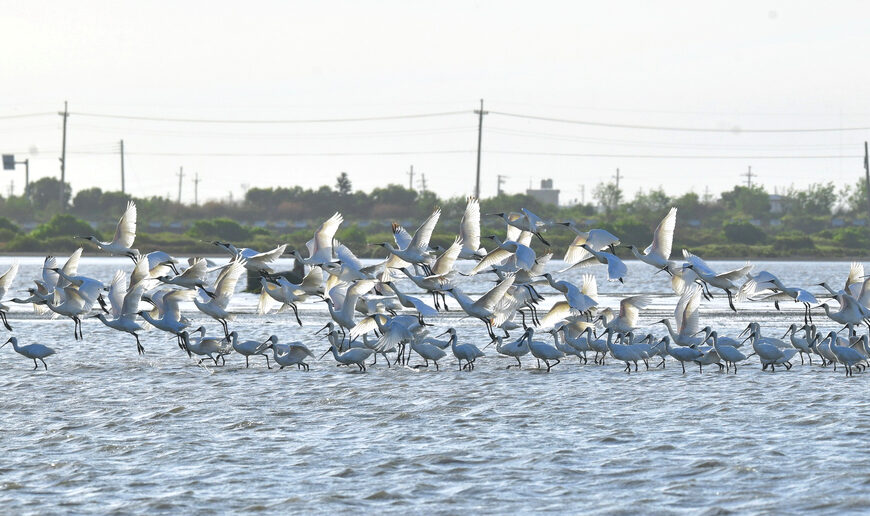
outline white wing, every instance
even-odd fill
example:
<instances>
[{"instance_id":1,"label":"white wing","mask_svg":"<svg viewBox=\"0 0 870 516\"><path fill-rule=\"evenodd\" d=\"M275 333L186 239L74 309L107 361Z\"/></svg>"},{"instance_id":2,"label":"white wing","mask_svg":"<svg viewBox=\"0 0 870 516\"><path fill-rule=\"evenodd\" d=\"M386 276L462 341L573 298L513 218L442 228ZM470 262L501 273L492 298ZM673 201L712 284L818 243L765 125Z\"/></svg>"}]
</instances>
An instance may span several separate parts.
<instances>
[{"instance_id":1,"label":"white wing","mask_svg":"<svg viewBox=\"0 0 870 516\"><path fill-rule=\"evenodd\" d=\"M474 267L468 274L473 275L481 271L486 269L492 265L499 264L514 254L499 247L489 253L481 260Z\"/></svg>"},{"instance_id":2,"label":"white wing","mask_svg":"<svg viewBox=\"0 0 870 516\"><path fill-rule=\"evenodd\" d=\"M49 292L54 290L58 282L59 274L50 269L57 268L57 260L52 256L45 257L42 273L43 282Z\"/></svg>"},{"instance_id":3,"label":"white wing","mask_svg":"<svg viewBox=\"0 0 870 516\"><path fill-rule=\"evenodd\" d=\"M239 278L245 270L244 264L244 260L238 260L233 263L226 269L223 272L215 287L215 289L213 301L222 308L226 308L234 292Z\"/></svg>"},{"instance_id":4,"label":"white wing","mask_svg":"<svg viewBox=\"0 0 870 516\"><path fill-rule=\"evenodd\" d=\"M508 224L506 228L506 232L505 241L519 241L523 232L522 230L512 225ZM531 238L531 235L528 236Z\"/></svg>"},{"instance_id":5,"label":"white wing","mask_svg":"<svg viewBox=\"0 0 870 516\"><path fill-rule=\"evenodd\" d=\"M5 297L6 292L12 284L18 272L19 268L19 264L16 260L10 267L0 278L0 298Z\"/></svg>"},{"instance_id":6,"label":"white wing","mask_svg":"<svg viewBox=\"0 0 870 516\"><path fill-rule=\"evenodd\" d=\"M715 276L716 272L710 267L708 265L704 260L685 249L682 249L683 255L687 262L691 264L695 269L705 275L710 276Z\"/></svg>"},{"instance_id":7,"label":"white wing","mask_svg":"<svg viewBox=\"0 0 870 516\"><path fill-rule=\"evenodd\" d=\"M572 309L567 301L560 301L555 303L544 317L540 319L540 327L545 328L554 327L556 324L570 316L578 314L576 310Z\"/></svg>"},{"instance_id":8,"label":"white wing","mask_svg":"<svg viewBox=\"0 0 870 516\"><path fill-rule=\"evenodd\" d=\"M534 268L536 261L536 254L532 248L518 243L515 253L518 265L527 270Z\"/></svg>"},{"instance_id":9,"label":"white wing","mask_svg":"<svg viewBox=\"0 0 870 516\"><path fill-rule=\"evenodd\" d=\"M180 276L185 278L193 278L202 282L205 280L208 270L208 264L206 259L200 258L182 272Z\"/></svg>"},{"instance_id":10,"label":"white wing","mask_svg":"<svg viewBox=\"0 0 870 516\"><path fill-rule=\"evenodd\" d=\"M665 260L670 259L672 244L676 221L677 207L672 207L668 213L659 224L655 231L652 243L644 251L645 254L656 254Z\"/></svg>"},{"instance_id":11,"label":"white wing","mask_svg":"<svg viewBox=\"0 0 870 516\"><path fill-rule=\"evenodd\" d=\"M323 270L319 267L313 267L305 276L300 286L301 289L310 294L315 294L320 292L323 281Z\"/></svg>"},{"instance_id":12,"label":"white wing","mask_svg":"<svg viewBox=\"0 0 870 516\"><path fill-rule=\"evenodd\" d=\"M409 300L414 306L414 307L422 316L427 317L432 317L437 315L438 311L433 308L420 299L416 297L408 295L404 295L405 299Z\"/></svg>"},{"instance_id":13,"label":"white wing","mask_svg":"<svg viewBox=\"0 0 870 516\"><path fill-rule=\"evenodd\" d=\"M472 253L476 253L480 246L480 210L479 201L474 197L469 197L466 206L465 211L461 220L459 237L463 244L463 248Z\"/></svg>"},{"instance_id":14,"label":"white wing","mask_svg":"<svg viewBox=\"0 0 870 516\"><path fill-rule=\"evenodd\" d=\"M520 231L520 232L516 239L513 239L518 243L526 246L530 246L533 235L533 233L526 231ZM510 238L506 240L511 240Z\"/></svg>"},{"instance_id":15,"label":"white wing","mask_svg":"<svg viewBox=\"0 0 870 516\"><path fill-rule=\"evenodd\" d=\"M62 272L68 276L75 276L78 272L78 267L83 250L82 248L79 248L72 253L62 268ZM64 287L70 284L69 282L59 277L55 286Z\"/></svg>"},{"instance_id":16,"label":"white wing","mask_svg":"<svg viewBox=\"0 0 870 516\"><path fill-rule=\"evenodd\" d=\"M129 200L126 210L119 221L113 241L113 243L119 244L126 248L130 248L133 244L136 236L137 214L135 203Z\"/></svg>"},{"instance_id":17,"label":"white wing","mask_svg":"<svg viewBox=\"0 0 870 516\"><path fill-rule=\"evenodd\" d=\"M645 308L651 301L649 297L641 295L642 296L633 296L625 298L620 302L620 316L631 326L636 326L637 321L640 309Z\"/></svg>"},{"instance_id":18,"label":"white wing","mask_svg":"<svg viewBox=\"0 0 870 516\"><path fill-rule=\"evenodd\" d=\"M306 243L309 251L309 257L314 258L317 254L324 255L332 252L330 250L333 246L333 241L336 233L340 225L343 221L342 215L337 211L332 217L322 223L315 232L313 239ZM329 259L329 256L321 256L321 258Z\"/></svg>"},{"instance_id":19,"label":"white wing","mask_svg":"<svg viewBox=\"0 0 870 516\"><path fill-rule=\"evenodd\" d=\"M495 306L502 298L510 287L512 286L515 279L515 275L509 275L503 280L489 291L478 299L474 304L486 310L492 310Z\"/></svg>"},{"instance_id":20,"label":"white wing","mask_svg":"<svg viewBox=\"0 0 870 516\"><path fill-rule=\"evenodd\" d=\"M131 276L130 285L136 285L141 281L150 277L150 261L144 256L139 256Z\"/></svg>"},{"instance_id":21,"label":"white wing","mask_svg":"<svg viewBox=\"0 0 870 516\"><path fill-rule=\"evenodd\" d=\"M349 339L354 339L373 330L377 330L378 327L374 317L385 317L377 314L373 316L368 316L360 320L351 330L349 334Z\"/></svg>"},{"instance_id":22,"label":"white wing","mask_svg":"<svg viewBox=\"0 0 870 516\"><path fill-rule=\"evenodd\" d=\"M529 227L536 230L540 227L545 225L545 222L539 217L525 208L522 208L521 211L525 216L529 224Z\"/></svg>"},{"instance_id":23,"label":"white wing","mask_svg":"<svg viewBox=\"0 0 870 516\"><path fill-rule=\"evenodd\" d=\"M685 335L693 335L699 330L699 314L698 309L700 305L701 293L701 289L697 285L685 291L677 305L675 316L677 324L678 333Z\"/></svg>"},{"instance_id":24,"label":"white wing","mask_svg":"<svg viewBox=\"0 0 870 516\"><path fill-rule=\"evenodd\" d=\"M339 244L335 249L337 257L341 264L350 268L356 271L360 271L363 267L363 264L353 252L343 244Z\"/></svg>"},{"instance_id":25,"label":"white wing","mask_svg":"<svg viewBox=\"0 0 870 516\"><path fill-rule=\"evenodd\" d=\"M274 249L264 252L255 254L249 257L248 256L248 260L254 260L265 263L270 263L280 258L284 253L288 244L282 244Z\"/></svg>"},{"instance_id":26,"label":"white wing","mask_svg":"<svg viewBox=\"0 0 870 516\"><path fill-rule=\"evenodd\" d=\"M716 276L733 282L747 275L752 269L752 265L747 263L747 264L740 268L725 272Z\"/></svg>"},{"instance_id":27,"label":"white wing","mask_svg":"<svg viewBox=\"0 0 870 516\"><path fill-rule=\"evenodd\" d=\"M405 228L393 222L392 226L392 230L395 242L398 249L402 250L406 249L410 244L412 240L412 237Z\"/></svg>"},{"instance_id":28,"label":"white wing","mask_svg":"<svg viewBox=\"0 0 870 516\"><path fill-rule=\"evenodd\" d=\"M145 282L139 282L130 288L126 295L125 295L121 309L121 316L131 316L138 312L141 298L145 290Z\"/></svg>"},{"instance_id":29,"label":"white wing","mask_svg":"<svg viewBox=\"0 0 870 516\"><path fill-rule=\"evenodd\" d=\"M436 208L434 212L429 217L418 229L415 233L409 245L409 248L417 249L424 252L428 247L431 236L440 217L441 212L440 208Z\"/></svg>"},{"instance_id":30,"label":"white wing","mask_svg":"<svg viewBox=\"0 0 870 516\"><path fill-rule=\"evenodd\" d=\"M460 237L457 236L450 247L436 259L432 268L432 275L441 275L449 273L453 268L455 262L463 247L463 242Z\"/></svg>"},{"instance_id":31,"label":"white wing","mask_svg":"<svg viewBox=\"0 0 870 516\"><path fill-rule=\"evenodd\" d=\"M109 289L108 295L111 307L112 315L117 319L122 313L122 307L127 288L125 273L119 269L115 274Z\"/></svg>"},{"instance_id":32,"label":"white wing","mask_svg":"<svg viewBox=\"0 0 870 516\"><path fill-rule=\"evenodd\" d=\"M609 253L604 253L607 255L608 265L608 280L614 281L624 277L628 274L628 269L624 262L616 256Z\"/></svg>"},{"instance_id":33,"label":"white wing","mask_svg":"<svg viewBox=\"0 0 870 516\"><path fill-rule=\"evenodd\" d=\"M258 298L257 313L261 315L268 313L277 302L271 294L270 296L270 291L274 293L276 289L278 291L283 290L278 286L273 283L267 282L262 288Z\"/></svg>"},{"instance_id":34,"label":"white wing","mask_svg":"<svg viewBox=\"0 0 870 516\"><path fill-rule=\"evenodd\" d=\"M582 293L577 287L570 283L568 290L564 295L572 307L580 312L585 312L598 305L597 301Z\"/></svg>"},{"instance_id":35,"label":"white wing","mask_svg":"<svg viewBox=\"0 0 870 516\"><path fill-rule=\"evenodd\" d=\"M865 273L863 264L859 262L851 262L850 271L845 283L844 291L854 294L853 296L857 294L857 292L853 292L850 289L853 284L857 285L856 291L860 290L862 283L863 285Z\"/></svg>"},{"instance_id":36,"label":"white wing","mask_svg":"<svg viewBox=\"0 0 870 516\"><path fill-rule=\"evenodd\" d=\"M582 293L597 301L598 297L598 293L597 282L595 276L588 274L583 274L583 284L581 290Z\"/></svg>"},{"instance_id":37,"label":"white wing","mask_svg":"<svg viewBox=\"0 0 870 516\"><path fill-rule=\"evenodd\" d=\"M185 290L173 290L169 291L162 296L162 301L164 308L162 317L177 321L181 320L180 302L190 300L195 296L195 292L192 290L183 289Z\"/></svg>"},{"instance_id":38,"label":"white wing","mask_svg":"<svg viewBox=\"0 0 870 516\"><path fill-rule=\"evenodd\" d=\"M580 246L585 243L594 250L599 251L611 245L618 245L620 242L619 238L607 231L602 229L593 229L586 233L578 234L566 251L564 259L565 262L572 265L591 256L589 252Z\"/></svg>"}]
</instances>

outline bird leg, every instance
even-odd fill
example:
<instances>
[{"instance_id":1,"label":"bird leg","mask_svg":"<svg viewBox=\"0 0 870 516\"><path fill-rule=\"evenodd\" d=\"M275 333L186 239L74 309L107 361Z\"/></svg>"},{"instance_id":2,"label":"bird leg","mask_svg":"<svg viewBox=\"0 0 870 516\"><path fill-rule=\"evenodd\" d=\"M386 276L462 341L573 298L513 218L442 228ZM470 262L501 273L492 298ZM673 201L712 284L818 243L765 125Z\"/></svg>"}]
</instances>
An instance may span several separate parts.
<instances>
[{"instance_id":1,"label":"bird leg","mask_svg":"<svg viewBox=\"0 0 870 516\"><path fill-rule=\"evenodd\" d=\"M36 358L34 358L33 361L35 365L34 370L37 370L38 368L38 364Z\"/></svg>"},{"instance_id":2,"label":"bird leg","mask_svg":"<svg viewBox=\"0 0 870 516\"><path fill-rule=\"evenodd\" d=\"M732 310L732 311L737 312L736 308L734 307L733 300L733 296L729 289L725 289L726 295L727 293L729 305Z\"/></svg>"},{"instance_id":3,"label":"bird leg","mask_svg":"<svg viewBox=\"0 0 870 516\"><path fill-rule=\"evenodd\" d=\"M39 360L43 363L45 369L47 372L47 365L44 360L45 359L40 358Z\"/></svg>"},{"instance_id":4,"label":"bird leg","mask_svg":"<svg viewBox=\"0 0 870 516\"><path fill-rule=\"evenodd\" d=\"M548 241L544 239L540 233L536 231L534 234L543 244L549 247L550 245Z\"/></svg>"},{"instance_id":5,"label":"bird leg","mask_svg":"<svg viewBox=\"0 0 870 516\"><path fill-rule=\"evenodd\" d=\"M144 348L141 344L138 336L139 335L134 332L133 334L136 339L137 349L138 354L144 354L145 352Z\"/></svg>"},{"instance_id":6,"label":"bird leg","mask_svg":"<svg viewBox=\"0 0 870 516\"><path fill-rule=\"evenodd\" d=\"M7 330L12 331L12 327L8 323L6 314L4 311L0 311L0 318L2 318L3 325L5 326Z\"/></svg>"},{"instance_id":7,"label":"bird leg","mask_svg":"<svg viewBox=\"0 0 870 516\"><path fill-rule=\"evenodd\" d=\"M302 323L299 317L298 312L297 306L293 303L289 303L290 306L294 312L295 317L299 326L302 326Z\"/></svg>"}]
</instances>

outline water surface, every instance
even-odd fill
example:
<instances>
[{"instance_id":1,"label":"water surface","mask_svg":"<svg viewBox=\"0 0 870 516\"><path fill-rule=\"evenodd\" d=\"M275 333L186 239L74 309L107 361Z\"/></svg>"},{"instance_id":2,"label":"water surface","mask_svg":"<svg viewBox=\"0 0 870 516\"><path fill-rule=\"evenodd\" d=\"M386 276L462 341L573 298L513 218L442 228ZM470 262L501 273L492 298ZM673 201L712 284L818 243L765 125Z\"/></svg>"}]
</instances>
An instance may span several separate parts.
<instances>
[{"instance_id":1,"label":"water surface","mask_svg":"<svg viewBox=\"0 0 870 516\"><path fill-rule=\"evenodd\" d=\"M568 359L547 374L534 370L534 360L525 359L526 370L503 369L514 360L497 356L491 347L474 372L457 372L455 361L444 359L441 372L374 366L364 375L336 366L329 356L311 363L311 371L265 369L265 361L255 357L249 370L238 355L221 368L197 366L165 335L153 330L141 338L148 354L139 359L132 337L116 333L95 320L84 321L84 342L73 341L71 320L37 318L26 308L15 306L9 319L22 343L41 342L57 349L46 371L33 372L31 363L7 347L0 351L0 433L4 454L0 467L0 504L6 513L95 513L356 512L423 513L588 512L609 513L728 512L865 511L869 501L867 374L848 379L828 368L796 365L790 372L763 373L753 357L734 375L692 368L684 375L675 361L660 369L626 375L615 361L599 367ZM241 313L231 325L244 337L306 341L319 356L327 347L312 334L326 321L322 303L306 304L300 312L305 326L298 327L289 313L262 318L253 314L257 296L239 293L231 306ZM654 306L642 314L642 324L662 336L664 327L652 323L672 312L676 298L667 291L667 278L651 275L651 268L633 261L627 285L608 283L596 267L603 305L615 306L622 295L641 292L656 294ZM701 322L733 336L752 318L777 337L802 311L790 306L779 314L769 305L743 304L734 316L722 295L702 308ZM785 282L808 286L826 279L839 286L849 269L845 262L766 262L755 266L778 274ZM455 325L462 340L484 345L487 340L482 323L461 317L455 310L436 321L438 332ZM84 259L80 271L108 281L116 268L130 269L129 260ZM11 298L37 273L42 258L24 259ZM492 285L491 278L475 278L466 290L479 293ZM220 325L190 311L214 333ZM743 265L737 262L713 262L716 268ZM550 289L541 289L551 303L559 298Z\"/></svg>"}]
</instances>

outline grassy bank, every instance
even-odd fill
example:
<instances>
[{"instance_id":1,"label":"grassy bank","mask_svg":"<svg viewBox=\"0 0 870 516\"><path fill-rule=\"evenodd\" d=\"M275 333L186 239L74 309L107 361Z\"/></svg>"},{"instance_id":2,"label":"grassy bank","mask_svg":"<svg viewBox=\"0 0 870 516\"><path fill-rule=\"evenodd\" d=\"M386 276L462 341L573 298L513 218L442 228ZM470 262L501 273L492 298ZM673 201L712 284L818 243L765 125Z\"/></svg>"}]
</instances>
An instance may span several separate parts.
<instances>
[{"instance_id":1,"label":"grassy bank","mask_svg":"<svg viewBox=\"0 0 870 516\"><path fill-rule=\"evenodd\" d=\"M843 232L823 231L810 236L790 231L766 238L763 243L751 244L732 242L724 230L716 231L683 228L678 224L671 258L680 259L680 249L685 248L707 259L759 260L766 259L812 260L816 259L863 260L870 254L870 249L863 238L843 238ZM162 250L172 254L193 255L221 255L211 242L215 240L229 241L241 246L265 251L286 242L290 249L303 249L314 232L309 228L283 232L244 225L229 219L218 218L194 222L185 233L139 231L135 244L141 251ZM82 245L82 240L72 237L93 235L108 240L115 229L109 225L95 229L88 223L69 215L58 215L29 232L24 231L9 220L0 218L0 251L9 254L60 254L72 251ZM345 224L336 237L361 257L373 258L386 256L382 248L371 244L394 241L389 227ZM604 226L621 237L624 244L633 244L643 247L653 238L646 226ZM545 234L557 259L561 257L574 238L574 232L558 227ZM458 230L458 221L442 221L432 239L432 244L447 247L452 243ZM504 237L504 230L494 225L482 228L482 234ZM538 253L545 253L548 248L536 239L532 245ZM627 249L617 248L617 254L627 258L632 256Z\"/></svg>"}]
</instances>

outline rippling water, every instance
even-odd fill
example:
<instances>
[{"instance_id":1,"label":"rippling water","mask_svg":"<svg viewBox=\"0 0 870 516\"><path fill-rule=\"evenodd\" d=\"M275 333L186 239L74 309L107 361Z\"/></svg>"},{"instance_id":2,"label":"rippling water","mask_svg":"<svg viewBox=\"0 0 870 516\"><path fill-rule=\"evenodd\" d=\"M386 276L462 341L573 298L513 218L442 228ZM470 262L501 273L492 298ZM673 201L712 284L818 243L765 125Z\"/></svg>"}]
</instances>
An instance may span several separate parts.
<instances>
[{"instance_id":1,"label":"rippling water","mask_svg":"<svg viewBox=\"0 0 870 516\"><path fill-rule=\"evenodd\" d=\"M72 340L72 321L37 318L17 307L9 318L23 344L41 341L59 352L48 359L49 371L32 372L32 363L7 347L0 351L0 431L4 454L0 467L0 504L4 513L89 512L151 513L298 512L484 513L527 512L786 512L808 510L834 513L866 511L869 505L867 374L849 378L814 364L764 374L753 357L736 375L690 368L685 376L674 361L665 368L626 375L618 363L584 366L569 358L548 374L531 369L504 369L513 359L497 357L491 347L474 372L456 372L456 362L445 359L441 372L384 367L382 361L363 375L335 365L329 357L311 363L311 371L267 369L257 357L248 370L236 355L223 368L197 367L164 335L152 330L142 338L148 354L137 359L133 338L113 332L95 320L84 321L84 343ZM263 338L274 332L283 340L306 340L315 352L327 349L311 335L324 323L322 304L306 305L301 312L305 327L299 328L287 313L262 319L252 314L256 297L240 293L231 305L243 313L230 325L244 337ZM776 337L801 313L795 308L775 314L769 306L741 304L739 315L731 315L723 298L702 307L701 325L712 324L733 336L753 317ZM632 276L625 287L598 281L603 294L661 293L641 322L647 326L672 311L675 298L666 294L666 278L651 278L649 268L632 262ZM848 270L848 263L774 263L756 265L804 286L830 279L840 285ZM436 327L456 326L461 339L483 345L487 340L482 325L451 312ZM79 271L108 280L124 260L84 260ZM35 275L41 260L24 259L17 289ZM479 279L472 284L481 292L488 283ZM617 297L605 297L603 304L615 305Z\"/></svg>"}]
</instances>

